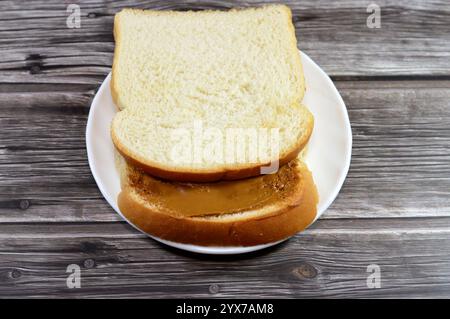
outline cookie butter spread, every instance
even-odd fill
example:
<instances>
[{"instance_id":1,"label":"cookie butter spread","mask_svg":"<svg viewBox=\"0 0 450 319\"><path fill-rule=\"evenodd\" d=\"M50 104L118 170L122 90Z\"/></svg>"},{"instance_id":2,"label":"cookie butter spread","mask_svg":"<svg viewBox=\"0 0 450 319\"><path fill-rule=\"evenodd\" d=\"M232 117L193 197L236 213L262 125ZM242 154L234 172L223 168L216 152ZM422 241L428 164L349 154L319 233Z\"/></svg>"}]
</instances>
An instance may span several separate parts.
<instances>
[{"instance_id":1,"label":"cookie butter spread","mask_svg":"<svg viewBox=\"0 0 450 319\"><path fill-rule=\"evenodd\" d=\"M261 208L284 199L297 190L300 184L297 169L297 163L293 161L279 169L278 173L240 180L208 183L193 183L171 182L154 178L132 167L128 167L128 183L144 198L162 210L187 217L216 215L229 214Z\"/></svg>"}]
</instances>

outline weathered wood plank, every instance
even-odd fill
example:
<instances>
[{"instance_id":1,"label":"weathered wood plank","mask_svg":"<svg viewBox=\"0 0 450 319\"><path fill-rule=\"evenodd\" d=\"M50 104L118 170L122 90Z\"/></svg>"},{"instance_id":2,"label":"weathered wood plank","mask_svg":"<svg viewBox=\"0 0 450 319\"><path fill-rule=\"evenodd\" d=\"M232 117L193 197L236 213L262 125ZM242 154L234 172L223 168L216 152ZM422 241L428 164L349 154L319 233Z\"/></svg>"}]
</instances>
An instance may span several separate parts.
<instances>
[{"instance_id":1,"label":"weathered wood plank","mask_svg":"<svg viewBox=\"0 0 450 319\"><path fill-rule=\"evenodd\" d=\"M353 129L354 144L352 162L348 178L338 198L323 218L419 217L424 216L450 216L450 152L450 81L341 81L336 84L347 104ZM120 219L104 201L94 182L87 163L84 139L88 108L95 91L92 86L70 84L43 89L41 84L30 84L18 89L29 88L30 92L0 92L0 222L63 221L116 221Z\"/></svg>"},{"instance_id":2,"label":"weathered wood plank","mask_svg":"<svg viewBox=\"0 0 450 319\"><path fill-rule=\"evenodd\" d=\"M422 220L422 226L426 224L427 232L417 228L417 221L393 220L376 220L367 228L367 221L320 221L310 229L285 243L264 251L247 255L222 257L200 256L165 247L139 234L123 223L101 224L63 224L51 225L52 231L48 231L49 225L0 225L0 296L17 297L159 297L384 297L450 297L450 224L448 219L433 218ZM66 284L66 269L69 264L79 264L81 269L81 289L67 289ZM381 267L381 289L369 289L366 284L367 268L372 263Z\"/></svg>"},{"instance_id":3,"label":"weathered wood plank","mask_svg":"<svg viewBox=\"0 0 450 319\"><path fill-rule=\"evenodd\" d=\"M381 9L381 29L369 29L365 22L370 13L365 12L370 2L352 0L343 2L317 1L285 1L292 9L300 47L314 59L332 76L350 76L403 75L450 76L450 9L446 0L425 1L404 1L393 3L387 0L377 1ZM107 73L111 65L113 47L112 26L114 13L125 7L133 7L159 9L221 9L264 4L269 1L123 1L119 2L101 1L80 1L81 13L81 29L70 29L66 27L67 3L55 0L47 1L40 0L23 3L3 0L0 4L0 47L3 53L0 59L0 83L98 83Z\"/></svg>"},{"instance_id":4,"label":"weathered wood plank","mask_svg":"<svg viewBox=\"0 0 450 319\"><path fill-rule=\"evenodd\" d=\"M345 215L353 217L378 216L382 217L395 216L448 216L450 212L450 160L449 156L450 138L450 123L449 82L371 82L361 81L357 82L338 82L338 87L348 107L353 134L353 154L349 178L331 212L341 212L334 216L344 217Z\"/></svg>"}]
</instances>

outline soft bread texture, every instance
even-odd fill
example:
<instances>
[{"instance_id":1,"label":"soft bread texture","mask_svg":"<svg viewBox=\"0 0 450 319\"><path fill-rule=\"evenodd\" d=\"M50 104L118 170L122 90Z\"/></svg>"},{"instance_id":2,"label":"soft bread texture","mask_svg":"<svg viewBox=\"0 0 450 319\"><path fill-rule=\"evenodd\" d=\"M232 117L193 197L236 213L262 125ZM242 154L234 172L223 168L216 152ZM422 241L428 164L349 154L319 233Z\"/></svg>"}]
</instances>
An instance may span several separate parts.
<instances>
[{"instance_id":1,"label":"soft bread texture","mask_svg":"<svg viewBox=\"0 0 450 319\"><path fill-rule=\"evenodd\" d=\"M172 150L170 142L171 138L170 129L152 126L151 122L145 125L144 114L140 123L132 120L126 120L121 129L113 129L122 119L121 115L125 115L125 111L120 112L114 120L111 134L114 145L121 155L131 164L154 176L173 181L202 182L209 182L223 180L234 180L256 176L261 174L261 167L268 167L272 161L278 160L280 167L295 159L308 142L314 128L314 119L307 107L300 105L297 109L293 106L289 111L295 111L289 114L285 113L286 117L285 121L292 129L282 129L280 133L279 156L259 163L235 163L231 165L223 164L206 163L204 160L198 163L174 163L170 154ZM245 154L251 153L250 148L255 145L246 139ZM184 128L189 131L190 136L194 136L193 129L188 126ZM201 144L202 149L208 149L208 140ZM158 147L151 146L158 142L162 144Z\"/></svg>"},{"instance_id":2,"label":"soft bread texture","mask_svg":"<svg viewBox=\"0 0 450 319\"><path fill-rule=\"evenodd\" d=\"M259 175L261 167L279 159L281 166L294 158L307 142L313 128L313 117L306 107L301 104L305 89L302 67L289 8L282 5L227 11L180 12L164 11L148 11L125 9L115 16L114 34L116 40L111 87L113 99L121 111L115 116L111 128L112 139L119 152L131 163L151 174L168 180L202 182L237 179ZM191 132L193 122L201 122L205 128L219 129L223 133L229 128L279 129L279 153L273 155L269 150L256 161L228 162L205 159L194 162L181 162L174 160L172 155L173 145L171 141L173 130L183 128Z\"/></svg>"},{"instance_id":3,"label":"soft bread texture","mask_svg":"<svg viewBox=\"0 0 450 319\"><path fill-rule=\"evenodd\" d=\"M131 223L144 232L169 241L207 246L248 246L275 242L286 238L306 228L315 219L318 196L312 176L305 164L296 159L280 169L277 174L261 176L239 181L228 181L205 184L179 183L158 180L126 164L126 173L122 175L122 191L118 198L119 207L122 213ZM191 205L193 201L198 201L204 195L212 201ZM241 204L233 204L237 197L245 198ZM251 187L261 187L256 190ZM231 185L232 189L226 188Z\"/></svg>"}]
</instances>

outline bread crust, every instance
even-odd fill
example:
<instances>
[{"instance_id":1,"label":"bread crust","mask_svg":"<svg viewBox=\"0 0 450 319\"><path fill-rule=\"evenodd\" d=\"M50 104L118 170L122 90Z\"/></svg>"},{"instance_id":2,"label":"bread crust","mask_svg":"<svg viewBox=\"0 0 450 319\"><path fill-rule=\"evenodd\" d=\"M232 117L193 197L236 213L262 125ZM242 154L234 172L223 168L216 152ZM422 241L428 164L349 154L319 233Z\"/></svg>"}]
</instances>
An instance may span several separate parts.
<instances>
[{"instance_id":1,"label":"bread crust","mask_svg":"<svg viewBox=\"0 0 450 319\"><path fill-rule=\"evenodd\" d=\"M141 201L131 187L125 186L118 198L119 207L123 215L134 225L139 229L148 234L163 239L175 242L207 246L250 246L275 242L286 238L306 228L315 218L317 211L318 194L311 173L304 164L300 164L299 172L302 183L295 194L277 205L269 211L264 211L235 217L215 218L191 217L184 217L174 216Z\"/></svg>"},{"instance_id":2,"label":"bread crust","mask_svg":"<svg viewBox=\"0 0 450 319\"><path fill-rule=\"evenodd\" d=\"M118 67L117 65L119 60L118 58L120 50L121 41L120 40L119 34L120 24L119 22L120 20L118 15L115 15L114 19L114 23L113 34L115 40L114 59L113 57L112 73L110 85L110 89L112 98L114 102L119 109L119 110L123 109L121 102L119 98L118 90L115 88L117 87L116 82L114 75Z\"/></svg>"}]
</instances>

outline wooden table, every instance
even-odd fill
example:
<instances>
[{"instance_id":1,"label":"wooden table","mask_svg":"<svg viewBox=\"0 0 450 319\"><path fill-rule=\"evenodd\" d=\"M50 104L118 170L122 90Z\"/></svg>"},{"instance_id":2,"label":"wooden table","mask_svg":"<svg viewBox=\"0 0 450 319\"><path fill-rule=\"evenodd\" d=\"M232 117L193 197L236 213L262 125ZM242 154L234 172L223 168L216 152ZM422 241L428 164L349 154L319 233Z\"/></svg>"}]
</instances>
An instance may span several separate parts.
<instances>
[{"instance_id":1,"label":"wooden table","mask_svg":"<svg viewBox=\"0 0 450 319\"><path fill-rule=\"evenodd\" d=\"M353 130L353 156L349 174L339 196L323 217L308 230L271 249L243 256L222 257L200 256L165 247L137 232L117 215L101 196L88 167L85 145L85 127L91 101L98 87L111 69L114 45L112 31L114 13L124 7L155 8L162 9L223 8L261 4L241 1L75 1L81 8L81 28L67 28L67 7L73 1L0 1L0 297L450 297L450 3L446 0L397 2L376 0L381 9L381 29L366 26L368 1L286 1L293 11L300 48L315 60L332 78L346 102ZM67 268L71 263L81 266L81 289L66 287ZM381 288L368 288L367 282L369 264L379 265L381 272Z\"/></svg>"}]
</instances>

